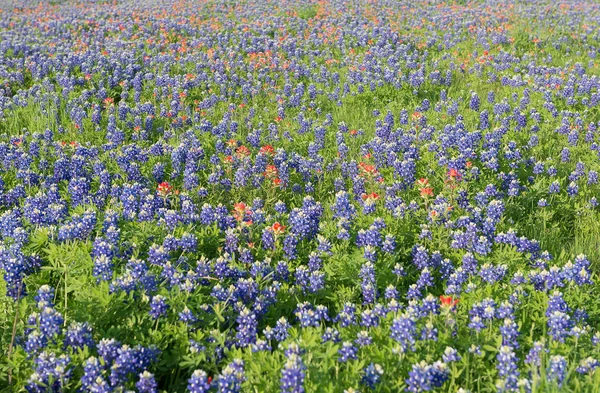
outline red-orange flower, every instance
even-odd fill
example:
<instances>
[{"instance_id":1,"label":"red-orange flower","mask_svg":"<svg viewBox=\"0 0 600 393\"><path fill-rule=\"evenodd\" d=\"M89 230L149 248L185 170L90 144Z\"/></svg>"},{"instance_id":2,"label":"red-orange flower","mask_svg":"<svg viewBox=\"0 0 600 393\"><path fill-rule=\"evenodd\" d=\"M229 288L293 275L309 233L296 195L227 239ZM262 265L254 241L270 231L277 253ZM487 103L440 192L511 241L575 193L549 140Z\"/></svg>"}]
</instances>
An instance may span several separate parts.
<instances>
[{"instance_id":1,"label":"red-orange flower","mask_svg":"<svg viewBox=\"0 0 600 393\"><path fill-rule=\"evenodd\" d=\"M452 296L448 296L440 295L440 299L442 307L449 308L454 308L459 301L459 299L453 299Z\"/></svg>"},{"instance_id":2,"label":"red-orange flower","mask_svg":"<svg viewBox=\"0 0 600 393\"><path fill-rule=\"evenodd\" d=\"M238 156L249 156L251 153L249 149L246 146L242 145L236 149L236 152Z\"/></svg>"},{"instance_id":3,"label":"red-orange flower","mask_svg":"<svg viewBox=\"0 0 600 393\"><path fill-rule=\"evenodd\" d=\"M377 200L379 199L379 195L376 193L374 192L369 194L363 193L361 196L363 200L368 201L366 200L373 201Z\"/></svg>"},{"instance_id":4,"label":"red-orange flower","mask_svg":"<svg viewBox=\"0 0 600 393\"><path fill-rule=\"evenodd\" d=\"M266 145L262 147L261 146L260 152L264 154L271 155L272 155L275 153L275 149L270 145Z\"/></svg>"},{"instance_id":5,"label":"red-orange flower","mask_svg":"<svg viewBox=\"0 0 600 393\"><path fill-rule=\"evenodd\" d=\"M420 193L421 197L428 197L433 195L433 189L430 187L422 187L424 188L420 188Z\"/></svg>"},{"instance_id":6,"label":"red-orange flower","mask_svg":"<svg viewBox=\"0 0 600 393\"><path fill-rule=\"evenodd\" d=\"M165 196L169 195L172 191L172 186L167 182L162 182L157 186L157 190L160 195Z\"/></svg>"},{"instance_id":7,"label":"red-orange flower","mask_svg":"<svg viewBox=\"0 0 600 393\"><path fill-rule=\"evenodd\" d=\"M278 222L275 222L270 228L272 232L279 235L284 233L286 227Z\"/></svg>"},{"instance_id":8,"label":"red-orange flower","mask_svg":"<svg viewBox=\"0 0 600 393\"><path fill-rule=\"evenodd\" d=\"M234 204L233 214L234 218L238 221L242 221L248 215L249 217L252 213L247 205L243 202L239 202ZM250 223L251 225L251 221L250 219Z\"/></svg>"},{"instance_id":9,"label":"red-orange flower","mask_svg":"<svg viewBox=\"0 0 600 393\"><path fill-rule=\"evenodd\" d=\"M265 169L264 176L268 178L272 178L277 177L278 171L276 166L272 165L267 165Z\"/></svg>"},{"instance_id":10,"label":"red-orange flower","mask_svg":"<svg viewBox=\"0 0 600 393\"><path fill-rule=\"evenodd\" d=\"M416 182L418 186L423 187L428 186L429 183L428 179L424 178L421 178Z\"/></svg>"},{"instance_id":11,"label":"red-orange flower","mask_svg":"<svg viewBox=\"0 0 600 393\"><path fill-rule=\"evenodd\" d=\"M239 213L243 213L247 210L247 206L244 202L234 203L234 211Z\"/></svg>"},{"instance_id":12,"label":"red-orange flower","mask_svg":"<svg viewBox=\"0 0 600 393\"><path fill-rule=\"evenodd\" d=\"M450 179L451 180L461 180L462 175L458 172L458 170L451 168L448 172L448 176Z\"/></svg>"},{"instance_id":13,"label":"red-orange flower","mask_svg":"<svg viewBox=\"0 0 600 393\"><path fill-rule=\"evenodd\" d=\"M375 174L377 171L375 165L372 165L362 162L358 164L360 165L359 166L362 171L369 175Z\"/></svg>"}]
</instances>

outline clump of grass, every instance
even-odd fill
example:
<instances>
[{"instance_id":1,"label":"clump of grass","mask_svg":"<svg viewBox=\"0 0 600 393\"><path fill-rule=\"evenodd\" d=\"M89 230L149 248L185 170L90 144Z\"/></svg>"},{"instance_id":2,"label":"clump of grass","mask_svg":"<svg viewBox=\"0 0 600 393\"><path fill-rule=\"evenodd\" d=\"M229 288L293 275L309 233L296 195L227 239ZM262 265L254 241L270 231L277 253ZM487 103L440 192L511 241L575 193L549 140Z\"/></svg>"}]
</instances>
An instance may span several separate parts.
<instances>
[{"instance_id":1,"label":"clump of grass","mask_svg":"<svg viewBox=\"0 0 600 393\"><path fill-rule=\"evenodd\" d=\"M308 20L314 18L317 14L317 8L314 6L305 6L298 10L298 15L301 19Z\"/></svg>"}]
</instances>

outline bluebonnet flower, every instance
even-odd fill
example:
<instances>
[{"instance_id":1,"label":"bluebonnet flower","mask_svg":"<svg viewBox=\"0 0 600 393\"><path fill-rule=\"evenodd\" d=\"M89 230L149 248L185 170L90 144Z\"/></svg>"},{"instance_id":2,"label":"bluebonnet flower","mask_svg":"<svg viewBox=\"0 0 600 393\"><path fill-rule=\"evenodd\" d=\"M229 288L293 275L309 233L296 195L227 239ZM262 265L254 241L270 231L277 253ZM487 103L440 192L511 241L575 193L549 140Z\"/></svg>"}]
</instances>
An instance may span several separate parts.
<instances>
[{"instance_id":1,"label":"bluebonnet flower","mask_svg":"<svg viewBox=\"0 0 600 393\"><path fill-rule=\"evenodd\" d=\"M301 357L301 351L298 349L293 349L293 345L291 345L286 354L287 358L286 362L282 370L282 373L280 381L281 391L291 393L302 393L305 391L304 386L305 370L306 368Z\"/></svg>"},{"instance_id":2,"label":"bluebonnet flower","mask_svg":"<svg viewBox=\"0 0 600 393\"><path fill-rule=\"evenodd\" d=\"M540 341L536 341L531 348L525 358L525 363L535 367L541 367L541 356L545 346L544 342Z\"/></svg>"},{"instance_id":3,"label":"bluebonnet flower","mask_svg":"<svg viewBox=\"0 0 600 393\"><path fill-rule=\"evenodd\" d=\"M386 235L383 243L381 249L385 252L389 254L391 254L395 251L396 247L396 241L394 236L390 234Z\"/></svg>"},{"instance_id":4,"label":"bluebonnet flower","mask_svg":"<svg viewBox=\"0 0 600 393\"><path fill-rule=\"evenodd\" d=\"M363 330L357 333L357 337L354 342L360 346L362 347L367 346L372 344L372 338L370 337L368 332Z\"/></svg>"},{"instance_id":5,"label":"bluebonnet flower","mask_svg":"<svg viewBox=\"0 0 600 393\"><path fill-rule=\"evenodd\" d=\"M501 381L498 387L500 391L518 391L518 382L519 374L517 363L517 358L513 350L510 346L503 345L500 349L496 357L497 361L496 366Z\"/></svg>"},{"instance_id":6,"label":"bluebonnet flower","mask_svg":"<svg viewBox=\"0 0 600 393\"><path fill-rule=\"evenodd\" d=\"M420 309L420 315L422 316L426 316L432 314L439 314L440 308L440 306L437 298L430 294L429 294L422 300L422 305Z\"/></svg>"},{"instance_id":7,"label":"bluebonnet flower","mask_svg":"<svg viewBox=\"0 0 600 393\"><path fill-rule=\"evenodd\" d=\"M450 373L446 364L438 361L430 365L423 361L420 363L414 364L411 371L409 373L406 382L408 391L417 393L432 390L441 387L449 377Z\"/></svg>"},{"instance_id":8,"label":"bluebonnet flower","mask_svg":"<svg viewBox=\"0 0 600 393\"><path fill-rule=\"evenodd\" d=\"M297 237L293 234L289 234L284 238L283 245L283 250L285 254L285 255L288 259L292 260L297 258L297 251L296 247L297 247L299 241Z\"/></svg>"},{"instance_id":9,"label":"bluebonnet flower","mask_svg":"<svg viewBox=\"0 0 600 393\"><path fill-rule=\"evenodd\" d=\"M35 297L36 302L38 303L38 308L42 305L49 307L55 307L53 302L55 294L55 289L47 285L41 285Z\"/></svg>"},{"instance_id":10,"label":"bluebonnet flower","mask_svg":"<svg viewBox=\"0 0 600 393\"><path fill-rule=\"evenodd\" d=\"M332 248L331 242L323 236L321 235L317 235L317 239L319 243L317 249L321 254L322 255L332 255L331 250L331 246Z\"/></svg>"},{"instance_id":11,"label":"bluebonnet flower","mask_svg":"<svg viewBox=\"0 0 600 393\"><path fill-rule=\"evenodd\" d=\"M357 357L358 349L354 347L352 343L347 341L343 341L342 345L338 351L339 356L338 360L341 362L346 362L350 360L355 360L359 357Z\"/></svg>"},{"instance_id":12,"label":"bluebonnet flower","mask_svg":"<svg viewBox=\"0 0 600 393\"><path fill-rule=\"evenodd\" d=\"M98 379L102 380L102 373L103 369L101 364L98 359L94 357L89 357L85 362L84 369L84 373L81 378L81 382L84 389L91 391L95 383L97 383Z\"/></svg>"},{"instance_id":13,"label":"bluebonnet flower","mask_svg":"<svg viewBox=\"0 0 600 393\"><path fill-rule=\"evenodd\" d=\"M153 393L157 392L157 384L155 380L154 375L148 372L149 371L145 371L139 375L139 379L136 383L136 387L139 393Z\"/></svg>"},{"instance_id":14,"label":"bluebonnet flower","mask_svg":"<svg viewBox=\"0 0 600 393\"><path fill-rule=\"evenodd\" d=\"M396 264L392 272L397 276L400 277L402 277L406 275L406 272L403 266L399 264Z\"/></svg>"},{"instance_id":15,"label":"bluebonnet flower","mask_svg":"<svg viewBox=\"0 0 600 393\"><path fill-rule=\"evenodd\" d=\"M186 324L191 324L197 321L197 319L190 309L186 306L183 311L179 313L179 320L185 323Z\"/></svg>"},{"instance_id":16,"label":"bluebonnet flower","mask_svg":"<svg viewBox=\"0 0 600 393\"><path fill-rule=\"evenodd\" d=\"M496 310L496 318L503 319L507 318L512 319L514 319L514 304L509 301L504 301L504 302L500 304Z\"/></svg>"},{"instance_id":17,"label":"bluebonnet flower","mask_svg":"<svg viewBox=\"0 0 600 393\"><path fill-rule=\"evenodd\" d=\"M505 318L503 324L500 328L502 339L502 346L508 346L514 348L518 348L519 346L517 339L519 334L518 330L517 325L513 320L509 318Z\"/></svg>"},{"instance_id":18,"label":"bluebonnet flower","mask_svg":"<svg viewBox=\"0 0 600 393\"><path fill-rule=\"evenodd\" d=\"M483 281L487 282L489 284L493 284L498 281L502 279L504 275L507 270L507 266L503 265L494 266L486 263L480 269L479 274Z\"/></svg>"},{"instance_id":19,"label":"bluebonnet flower","mask_svg":"<svg viewBox=\"0 0 600 393\"><path fill-rule=\"evenodd\" d=\"M419 290L428 288L434 285L434 279L429 268L425 267L427 268L423 268L419 277L416 284Z\"/></svg>"},{"instance_id":20,"label":"bluebonnet flower","mask_svg":"<svg viewBox=\"0 0 600 393\"><path fill-rule=\"evenodd\" d=\"M548 302L548 306L546 312L546 316L549 317L556 311L559 311L565 313L570 310L567 304L563 298L562 293L558 291L554 291L550 296Z\"/></svg>"},{"instance_id":21,"label":"bluebonnet flower","mask_svg":"<svg viewBox=\"0 0 600 393\"><path fill-rule=\"evenodd\" d=\"M548 318L548 326L549 334L555 341L563 342L567 336L570 328L572 324L572 322L568 314L557 310L552 312Z\"/></svg>"},{"instance_id":22,"label":"bluebonnet flower","mask_svg":"<svg viewBox=\"0 0 600 393\"><path fill-rule=\"evenodd\" d=\"M445 363L449 363L459 361L462 357L458 354L457 350L451 347L446 347L446 348L442 357L442 358Z\"/></svg>"},{"instance_id":23,"label":"bluebonnet flower","mask_svg":"<svg viewBox=\"0 0 600 393\"><path fill-rule=\"evenodd\" d=\"M334 321L340 324L341 327L346 327L357 324L356 317L356 306L351 303L345 303L342 310L340 312L335 318Z\"/></svg>"},{"instance_id":24,"label":"bluebonnet flower","mask_svg":"<svg viewBox=\"0 0 600 393\"><path fill-rule=\"evenodd\" d=\"M208 393L210 388L210 384L208 379L208 375L202 370L195 370L192 374L190 378L188 379L188 383L187 388L190 393Z\"/></svg>"},{"instance_id":25,"label":"bluebonnet flower","mask_svg":"<svg viewBox=\"0 0 600 393\"><path fill-rule=\"evenodd\" d=\"M599 364L598 360L595 359L591 357L587 357L587 358L582 359L579 365L576 370L578 373L583 374L589 374L593 372L598 366Z\"/></svg>"},{"instance_id":26,"label":"bluebonnet flower","mask_svg":"<svg viewBox=\"0 0 600 393\"><path fill-rule=\"evenodd\" d=\"M47 345L49 340L37 330L32 330L28 335L24 347L25 351L30 357L39 354Z\"/></svg>"},{"instance_id":27,"label":"bluebonnet flower","mask_svg":"<svg viewBox=\"0 0 600 393\"><path fill-rule=\"evenodd\" d=\"M421 333L421 339L424 341L429 340L433 341L437 341L438 339L438 330L433 324L431 321L427 321L424 327L422 328Z\"/></svg>"},{"instance_id":28,"label":"bluebonnet flower","mask_svg":"<svg viewBox=\"0 0 600 393\"><path fill-rule=\"evenodd\" d=\"M388 286L385 290L384 295L385 299L391 300L392 299L398 299L399 295L399 291L392 285L388 285Z\"/></svg>"},{"instance_id":29,"label":"bluebonnet flower","mask_svg":"<svg viewBox=\"0 0 600 393\"><path fill-rule=\"evenodd\" d=\"M52 391L59 391L63 390L71 377L72 371L70 364L71 359L66 355L61 355L57 357L53 352L44 352L34 359L34 372L29 379L26 388L30 392L47 392L48 388Z\"/></svg>"},{"instance_id":30,"label":"bluebonnet flower","mask_svg":"<svg viewBox=\"0 0 600 393\"><path fill-rule=\"evenodd\" d=\"M471 317L470 322L467 326L471 329L473 329L477 332L481 332L480 331L485 328L485 324L482 322L482 318L476 315Z\"/></svg>"},{"instance_id":31,"label":"bluebonnet flower","mask_svg":"<svg viewBox=\"0 0 600 393\"><path fill-rule=\"evenodd\" d=\"M480 108L480 100L478 95L474 92L472 92L471 95L470 104L470 108L473 110L478 112Z\"/></svg>"},{"instance_id":32,"label":"bluebonnet flower","mask_svg":"<svg viewBox=\"0 0 600 393\"><path fill-rule=\"evenodd\" d=\"M338 330L335 329L331 327L327 327L321 338L323 344L330 341L334 343L340 342L341 340L341 336Z\"/></svg>"},{"instance_id":33,"label":"bluebonnet flower","mask_svg":"<svg viewBox=\"0 0 600 393\"><path fill-rule=\"evenodd\" d=\"M560 386L561 386L566 375L567 367L567 362L564 356L559 355L555 355L550 357L548 364L547 374L548 380L556 382Z\"/></svg>"},{"instance_id":34,"label":"bluebonnet flower","mask_svg":"<svg viewBox=\"0 0 600 393\"><path fill-rule=\"evenodd\" d=\"M243 308L240 312L237 318L238 327L236 337L238 344L243 347L253 344L256 340L257 326L257 321L256 316L253 312L246 308Z\"/></svg>"},{"instance_id":35,"label":"bluebonnet flower","mask_svg":"<svg viewBox=\"0 0 600 393\"><path fill-rule=\"evenodd\" d=\"M572 197L578 194L579 190L578 184L572 181L567 187L567 194Z\"/></svg>"},{"instance_id":36,"label":"bluebonnet flower","mask_svg":"<svg viewBox=\"0 0 600 393\"><path fill-rule=\"evenodd\" d=\"M217 391L220 393L240 393L242 388L242 384L245 379L244 370L244 362L239 359L235 359L226 366L218 377L217 382Z\"/></svg>"},{"instance_id":37,"label":"bluebonnet flower","mask_svg":"<svg viewBox=\"0 0 600 393\"><path fill-rule=\"evenodd\" d=\"M361 326L368 327L374 327L378 326L379 322L379 319L377 315L372 311L367 309L362 312L361 317Z\"/></svg>"},{"instance_id":38,"label":"bluebonnet flower","mask_svg":"<svg viewBox=\"0 0 600 393\"><path fill-rule=\"evenodd\" d=\"M263 351L272 351L272 348L268 341L263 339L258 339L251 345L252 351L253 353Z\"/></svg>"},{"instance_id":39,"label":"bluebonnet flower","mask_svg":"<svg viewBox=\"0 0 600 393\"><path fill-rule=\"evenodd\" d=\"M166 315L168 307L165 300L164 296L160 295L156 295L151 299L150 306L150 314L153 319L157 319L162 316Z\"/></svg>"},{"instance_id":40,"label":"bluebonnet flower","mask_svg":"<svg viewBox=\"0 0 600 393\"><path fill-rule=\"evenodd\" d=\"M568 147L564 147L561 152L561 161L564 162L568 162L570 159L570 151Z\"/></svg>"},{"instance_id":41,"label":"bluebonnet flower","mask_svg":"<svg viewBox=\"0 0 600 393\"><path fill-rule=\"evenodd\" d=\"M271 329L268 336L266 332L265 335L268 339L272 338L280 342L285 340L289 335L288 331L291 327L291 326L285 317L281 317L277 322L275 328Z\"/></svg>"},{"instance_id":42,"label":"bluebonnet flower","mask_svg":"<svg viewBox=\"0 0 600 393\"><path fill-rule=\"evenodd\" d=\"M390 329L390 333L391 338L395 340L400 344L402 351L410 350L414 350L416 330L416 322L413 316L407 313L403 314L393 320L392 325Z\"/></svg>"},{"instance_id":43,"label":"bluebonnet flower","mask_svg":"<svg viewBox=\"0 0 600 393\"><path fill-rule=\"evenodd\" d=\"M44 337L49 339L54 337L56 335L60 334L64 320L63 316L52 307L43 307L40 313L39 320L39 327L40 331Z\"/></svg>"},{"instance_id":44,"label":"bluebonnet flower","mask_svg":"<svg viewBox=\"0 0 600 393\"><path fill-rule=\"evenodd\" d=\"M309 302L305 302L298 305L296 309L295 314L299 321L302 327L315 326L319 326L321 317L315 310L313 306Z\"/></svg>"},{"instance_id":45,"label":"bluebonnet flower","mask_svg":"<svg viewBox=\"0 0 600 393\"><path fill-rule=\"evenodd\" d=\"M65 334L65 338L64 342L66 346L83 349L85 347L91 348L95 347L95 343L92 336L92 330L88 323L72 322Z\"/></svg>"},{"instance_id":46,"label":"bluebonnet flower","mask_svg":"<svg viewBox=\"0 0 600 393\"><path fill-rule=\"evenodd\" d=\"M317 235L320 219L323 213L323 209L320 203L315 201L311 196L306 196L304 199L303 204L301 209L295 208L290 213L289 220L290 232L295 235L299 238L297 239L312 238Z\"/></svg>"},{"instance_id":47,"label":"bluebonnet flower","mask_svg":"<svg viewBox=\"0 0 600 393\"><path fill-rule=\"evenodd\" d=\"M413 249L413 258L412 260L414 265L419 269L423 269L429 265L429 255L426 250L425 247L421 246L415 246Z\"/></svg>"},{"instance_id":48,"label":"bluebonnet flower","mask_svg":"<svg viewBox=\"0 0 600 393\"><path fill-rule=\"evenodd\" d=\"M359 275L361 279L361 284L363 296L363 303L367 304L375 302L377 295L374 266L371 262L366 262L362 267L360 271Z\"/></svg>"},{"instance_id":49,"label":"bluebonnet flower","mask_svg":"<svg viewBox=\"0 0 600 393\"><path fill-rule=\"evenodd\" d=\"M371 389L374 389L379 383L384 372L382 367L378 364L370 363L364 370L364 375L362 376L361 383L365 385Z\"/></svg>"},{"instance_id":50,"label":"bluebonnet flower","mask_svg":"<svg viewBox=\"0 0 600 393\"><path fill-rule=\"evenodd\" d=\"M471 317L470 320L469 327L477 331L478 332L485 327L484 321L490 320L495 317L495 302L491 299L488 298L478 303L475 303L469 313Z\"/></svg>"},{"instance_id":51,"label":"bluebonnet flower","mask_svg":"<svg viewBox=\"0 0 600 393\"><path fill-rule=\"evenodd\" d=\"M350 220L356 215L356 208L352 204L350 200L350 195L345 191L339 191L336 195L336 199L335 203L330 207L334 215L334 218L342 218Z\"/></svg>"}]
</instances>

